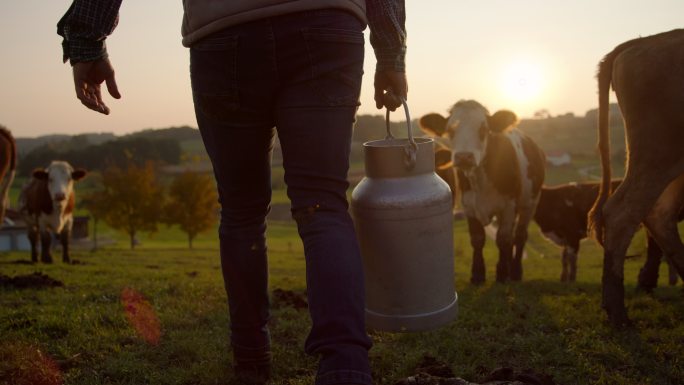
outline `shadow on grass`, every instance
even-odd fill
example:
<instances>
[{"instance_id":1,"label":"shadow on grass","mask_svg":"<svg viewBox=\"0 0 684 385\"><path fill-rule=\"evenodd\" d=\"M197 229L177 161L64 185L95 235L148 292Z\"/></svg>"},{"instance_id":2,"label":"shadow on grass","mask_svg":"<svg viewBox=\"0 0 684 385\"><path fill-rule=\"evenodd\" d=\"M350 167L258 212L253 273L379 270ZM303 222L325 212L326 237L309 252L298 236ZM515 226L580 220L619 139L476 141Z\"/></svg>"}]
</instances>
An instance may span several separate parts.
<instances>
[{"instance_id":1,"label":"shadow on grass","mask_svg":"<svg viewBox=\"0 0 684 385\"><path fill-rule=\"evenodd\" d=\"M684 303L668 299L675 293L665 289L655 296L634 295L632 288L628 288L627 303L635 324L633 328L617 330L610 327L600 306L601 286L597 283L566 284L542 280L533 280L528 282L466 287L459 292L459 318L451 324L431 332L401 334L377 333L373 335L376 343L372 353L373 365L379 384L392 384L400 378L415 374L415 369L423 356L428 354L451 365L456 376L475 382L483 381L493 370L506 366L517 371L530 370L552 376L557 384L599 384L603 383L636 384L680 384L684 378L684 367L679 359L683 353L684 327L680 325Z\"/></svg>"}]
</instances>

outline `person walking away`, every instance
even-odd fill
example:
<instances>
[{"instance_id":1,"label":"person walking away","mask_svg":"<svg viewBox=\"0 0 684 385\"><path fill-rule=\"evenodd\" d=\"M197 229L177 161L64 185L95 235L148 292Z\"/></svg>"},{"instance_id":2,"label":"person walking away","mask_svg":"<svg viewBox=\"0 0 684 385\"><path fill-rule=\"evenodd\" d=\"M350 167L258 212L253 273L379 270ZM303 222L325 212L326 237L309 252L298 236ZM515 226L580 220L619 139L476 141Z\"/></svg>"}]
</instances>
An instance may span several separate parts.
<instances>
[{"instance_id":1,"label":"person walking away","mask_svg":"<svg viewBox=\"0 0 684 385\"><path fill-rule=\"evenodd\" d=\"M306 353L320 356L316 385L372 384L368 355L371 344L364 325L364 282L360 252L348 208L346 194L352 129L359 102L364 54L363 30L368 22L377 63L374 80L376 108L396 109L407 95L405 68L405 8L403 0L234 0L230 1L184 0L183 44L190 48L190 72L196 119L217 180L221 213L219 232L221 263L230 312L231 342L235 374L241 381L265 383L271 375L267 257L265 234L271 196L270 171L274 135L276 128L281 142L288 198L305 249L307 290L312 327L304 345ZM111 113L102 96L101 86L104 82L111 97L121 98L104 40L116 27L121 0L75 0L58 24L58 32L63 38L64 61L71 62L77 98L88 108L104 114Z\"/></svg>"}]
</instances>

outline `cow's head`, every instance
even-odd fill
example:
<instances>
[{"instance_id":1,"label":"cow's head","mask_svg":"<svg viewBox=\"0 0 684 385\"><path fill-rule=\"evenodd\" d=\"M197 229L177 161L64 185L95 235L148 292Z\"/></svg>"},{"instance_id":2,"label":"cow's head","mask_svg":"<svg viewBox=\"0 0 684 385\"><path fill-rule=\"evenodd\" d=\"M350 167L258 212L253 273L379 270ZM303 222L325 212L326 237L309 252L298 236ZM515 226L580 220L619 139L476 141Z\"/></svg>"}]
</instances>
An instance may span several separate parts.
<instances>
[{"instance_id":1,"label":"cow's head","mask_svg":"<svg viewBox=\"0 0 684 385\"><path fill-rule=\"evenodd\" d=\"M502 110L490 116L487 109L475 100L461 100L450 109L450 116L446 118L438 114L429 114L422 117L420 121L421 128L430 136L443 137L449 137L453 154L454 166L466 172L480 165L486 152L488 137L490 133L501 133L517 122L517 117L512 111Z\"/></svg>"},{"instance_id":2,"label":"cow's head","mask_svg":"<svg viewBox=\"0 0 684 385\"><path fill-rule=\"evenodd\" d=\"M66 205L70 196L73 191L73 186L74 182L80 180L86 175L86 171L82 169L74 169L69 163L62 161L54 161L45 169L36 169L33 173L33 177L40 180L46 181L49 193L53 203L61 207Z\"/></svg>"}]
</instances>

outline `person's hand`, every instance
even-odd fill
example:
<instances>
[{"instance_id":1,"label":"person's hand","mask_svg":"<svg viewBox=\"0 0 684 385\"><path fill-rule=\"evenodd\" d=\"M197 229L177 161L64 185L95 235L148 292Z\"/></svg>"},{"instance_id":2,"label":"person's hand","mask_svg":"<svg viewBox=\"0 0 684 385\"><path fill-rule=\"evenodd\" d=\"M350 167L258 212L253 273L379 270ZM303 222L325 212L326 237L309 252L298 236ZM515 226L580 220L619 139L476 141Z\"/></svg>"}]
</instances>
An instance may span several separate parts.
<instances>
[{"instance_id":1,"label":"person's hand","mask_svg":"<svg viewBox=\"0 0 684 385\"><path fill-rule=\"evenodd\" d=\"M102 99L101 88L101 83L105 81L109 94L113 97L117 99L121 98L115 79L114 70L108 58L104 58L93 61L75 63L73 66L73 75L76 95L83 105L92 110L108 115L110 111Z\"/></svg>"},{"instance_id":2,"label":"person's hand","mask_svg":"<svg viewBox=\"0 0 684 385\"><path fill-rule=\"evenodd\" d=\"M405 72L401 72L386 70L388 71L376 71L374 82L375 92L374 97L377 109L381 109L386 106L390 111L394 111L398 107L402 105L402 101L407 99L408 86Z\"/></svg>"}]
</instances>

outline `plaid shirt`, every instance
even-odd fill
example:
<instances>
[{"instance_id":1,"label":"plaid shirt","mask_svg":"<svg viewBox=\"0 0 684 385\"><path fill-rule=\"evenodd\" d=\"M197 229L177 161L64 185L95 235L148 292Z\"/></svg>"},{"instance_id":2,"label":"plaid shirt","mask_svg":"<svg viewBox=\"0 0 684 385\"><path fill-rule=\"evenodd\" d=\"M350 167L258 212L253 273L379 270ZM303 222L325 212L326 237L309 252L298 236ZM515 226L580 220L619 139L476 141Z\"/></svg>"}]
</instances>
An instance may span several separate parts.
<instances>
[{"instance_id":1,"label":"plaid shirt","mask_svg":"<svg viewBox=\"0 0 684 385\"><path fill-rule=\"evenodd\" d=\"M71 64L99 59L107 56L105 38L112 33L118 22L118 13L122 0L75 0L57 25L57 33L63 37L63 62L70 60ZM370 40L376 54L378 71L389 70L405 72L406 35L405 28L405 9L404 0L366 0L367 10L367 16L371 32Z\"/></svg>"}]
</instances>

